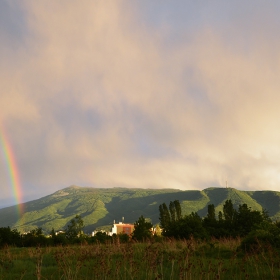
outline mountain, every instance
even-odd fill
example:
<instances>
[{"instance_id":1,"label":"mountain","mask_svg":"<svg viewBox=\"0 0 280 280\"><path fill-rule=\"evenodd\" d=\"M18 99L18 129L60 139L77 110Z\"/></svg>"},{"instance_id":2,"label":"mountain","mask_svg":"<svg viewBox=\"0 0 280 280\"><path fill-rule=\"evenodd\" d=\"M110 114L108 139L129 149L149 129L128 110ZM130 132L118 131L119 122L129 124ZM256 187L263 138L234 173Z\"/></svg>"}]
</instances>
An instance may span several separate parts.
<instances>
[{"instance_id":1,"label":"mountain","mask_svg":"<svg viewBox=\"0 0 280 280\"><path fill-rule=\"evenodd\" d=\"M52 228L59 230L65 228L68 222L77 214L82 216L85 224L85 232L90 232L99 227L112 225L113 221L121 221L123 216L126 223L133 223L142 215L146 218L150 218L153 224L158 223L159 211L159 205L165 202L168 205L170 201L177 199L181 202L182 210L183 214L188 214L192 212L197 212L202 217L206 215L207 211L207 205L214 204L217 212L221 211L224 203L227 199L231 199L236 208L241 204L245 203L254 210L260 211L264 208L268 211L271 218L275 219L280 218L280 192L270 191L242 191L231 188L208 188L201 191L195 190L184 191L173 189L154 189L102 188L90 188L74 186L70 186L45 197L32 201L23 204L24 211L23 215L19 218L17 212L18 207L17 205L0 209L0 227L4 227L9 226L17 229L22 232L41 227L45 233L50 232Z\"/></svg>"}]
</instances>

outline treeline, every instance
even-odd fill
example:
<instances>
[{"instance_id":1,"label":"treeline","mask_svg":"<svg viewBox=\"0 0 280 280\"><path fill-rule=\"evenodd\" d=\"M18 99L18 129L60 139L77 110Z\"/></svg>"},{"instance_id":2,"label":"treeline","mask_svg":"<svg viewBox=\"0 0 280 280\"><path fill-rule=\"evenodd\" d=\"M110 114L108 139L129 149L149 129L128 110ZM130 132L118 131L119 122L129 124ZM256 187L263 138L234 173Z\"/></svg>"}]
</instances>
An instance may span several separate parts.
<instances>
[{"instance_id":1,"label":"treeline","mask_svg":"<svg viewBox=\"0 0 280 280\"><path fill-rule=\"evenodd\" d=\"M4 227L0 228L0 248L6 246L26 247L67 245L74 244L83 244L106 243L127 243L132 239L141 241L152 238L152 230L153 225L142 216L134 223L135 229L132 235L130 236L124 233L114 234L111 236L104 232L98 232L93 236L83 233L84 223L80 215L76 215L70 222L63 231L55 231L53 228L49 235L43 234L42 228L37 228L32 230L27 233L22 234L16 229L12 229L9 227Z\"/></svg>"},{"instance_id":2,"label":"treeline","mask_svg":"<svg viewBox=\"0 0 280 280\"><path fill-rule=\"evenodd\" d=\"M21 233L16 229L12 229L9 227L4 227L0 228L0 247L9 246L24 247L47 246L65 245L74 244L86 243L103 242L106 237L106 233L100 233L95 236L90 236L83 233L84 223L80 215L76 215L70 222L63 231L55 231L54 229L47 235L43 234L42 228L36 228L26 233Z\"/></svg>"},{"instance_id":3,"label":"treeline","mask_svg":"<svg viewBox=\"0 0 280 280\"><path fill-rule=\"evenodd\" d=\"M37 228L25 234L21 234L18 230L7 227L2 227L0 230L0 249L6 246L25 247L35 247L39 246L41 247L62 245L81 244L105 243L109 241L112 242L117 241L116 239L118 238L118 242L124 243L129 241L129 236L125 234L120 234L117 236L110 237L104 232L99 232L94 236L90 236L86 234L83 234L75 236L70 236L65 232L61 232L55 233L54 231L49 235L44 235L41 228Z\"/></svg>"},{"instance_id":4,"label":"treeline","mask_svg":"<svg viewBox=\"0 0 280 280\"><path fill-rule=\"evenodd\" d=\"M11 246L21 247L52 246L62 245L81 244L108 243L128 243L132 238L139 241L142 241L152 237L152 232L151 230L153 225L142 216L134 223L135 229L132 235L130 236L124 233L114 234L111 236L104 232L98 232L93 236L83 233L84 223L80 215L76 215L70 222L63 231L55 231L53 228L49 235L43 234L42 228L37 228L23 234L16 229L12 229L9 227L4 227L0 228L0 247Z\"/></svg>"},{"instance_id":5,"label":"treeline","mask_svg":"<svg viewBox=\"0 0 280 280\"><path fill-rule=\"evenodd\" d=\"M250 246L259 242L266 242L278 247L280 247L280 223L270 220L267 210L257 211L252 209L246 204L239 205L238 209L235 209L231 200L226 200L223 206L223 210L216 213L215 206L212 204L208 205L208 209L206 217L202 218L198 214L193 212L188 215L182 216L181 206L178 200L170 202L169 207L164 203L159 206L160 217L159 218L163 236L168 237L172 237L178 239L188 239L191 237L198 239L206 239L214 238L218 239L230 237L234 238L239 237L243 237L242 246Z\"/></svg>"}]
</instances>

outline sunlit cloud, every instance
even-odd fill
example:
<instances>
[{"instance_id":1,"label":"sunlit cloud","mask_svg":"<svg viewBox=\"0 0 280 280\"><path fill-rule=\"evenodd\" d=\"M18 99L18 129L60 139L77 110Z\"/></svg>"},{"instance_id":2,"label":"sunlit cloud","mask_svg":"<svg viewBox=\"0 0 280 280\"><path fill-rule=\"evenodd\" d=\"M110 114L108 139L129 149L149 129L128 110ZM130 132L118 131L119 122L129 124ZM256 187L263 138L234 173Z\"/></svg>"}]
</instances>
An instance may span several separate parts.
<instances>
[{"instance_id":1,"label":"sunlit cloud","mask_svg":"<svg viewBox=\"0 0 280 280\"><path fill-rule=\"evenodd\" d=\"M279 40L275 32L275 25L279 27L276 13L269 5L241 15L234 3L224 6L226 12L232 11L231 16L225 17L219 9L205 6L200 12L208 16L185 19L176 8L156 10L147 2L127 4L123 1L55 1L35 1L14 1L2 7L14 15L13 22L5 20L6 26L1 28L0 67L1 94L0 99L0 116L13 145L21 175L25 197L39 197L71 184L99 187L122 187L200 189L225 186L225 180L232 187L243 189L278 189L280 164L279 129L280 114L278 109L280 84L277 74L280 68ZM4 170L5 163L0 160L0 183L5 197L11 196ZM194 13L198 15L197 5L191 5ZM189 3L178 5L188 8Z\"/></svg>"}]
</instances>

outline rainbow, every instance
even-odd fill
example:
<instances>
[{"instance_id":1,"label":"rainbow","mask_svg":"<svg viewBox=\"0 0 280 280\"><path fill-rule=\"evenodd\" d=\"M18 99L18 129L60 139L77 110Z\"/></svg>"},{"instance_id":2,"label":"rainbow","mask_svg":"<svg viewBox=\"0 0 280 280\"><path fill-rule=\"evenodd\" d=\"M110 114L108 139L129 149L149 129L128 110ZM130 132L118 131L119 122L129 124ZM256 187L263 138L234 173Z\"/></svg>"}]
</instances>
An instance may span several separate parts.
<instances>
[{"instance_id":1,"label":"rainbow","mask_svg":"<svg viewBox=\"0 0 280 280\"><path fill-rule=\"evenodd\" d=\"M12 148L11 144L9 143L7 135L4 130L3 127L0 127L0 146L2 149L4 157L4 159L6 163L8 171L12 189L16 202L17 205L19 218L20 218L23 213L22 194L21 186L20 183L20 179L18 170L14 154Z\"/></svg>"}]
</instances>

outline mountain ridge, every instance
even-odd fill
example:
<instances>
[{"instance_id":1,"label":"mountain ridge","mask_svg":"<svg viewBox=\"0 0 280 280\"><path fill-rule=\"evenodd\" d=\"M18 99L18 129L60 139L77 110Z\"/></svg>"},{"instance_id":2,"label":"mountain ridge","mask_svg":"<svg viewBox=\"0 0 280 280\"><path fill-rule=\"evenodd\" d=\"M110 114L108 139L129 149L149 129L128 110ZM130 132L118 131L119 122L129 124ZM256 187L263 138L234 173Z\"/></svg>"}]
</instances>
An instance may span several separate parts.
<instances>
[{"instance_id":1,"label":"mountain ridge","mask_svg":"<svg viewBox=\"0 0 280 280\"><path fill-rule=\"evenodd\" d=\"M206 215L207 211L208 204L215 204L216 214L221 211L224 203L227 199L231 199L235 208L239 205L245 203L254 210L260 211L264 208L268 211L271 218L276 219L280 218L280 192L274 191L243 191L232 188L207 188L203 190L194 190L162 189L120 188L99 188L81 187L73 185L38 199L23 203L24 213L19 219L17 213L17 205L7 207L0 209L0 227L10 226L11 228L15 228L22 232L28 231L37 227L41 227L45 233L50 232L53 227L56 230L60 230L66 227L67 223L77 214L82 216L85 224L85 232L90 232L99 227L111 225L115 219L118 223L124 216L126 222L133 223L142 215L147 218L150 218L154 224L158 223L159 212L158 209L160 204L165 203L168 205L170 201L177 199L181 202L183 214L188 214L192 212L196 212L202 217Z\"/></svg>"}]
</instances>

